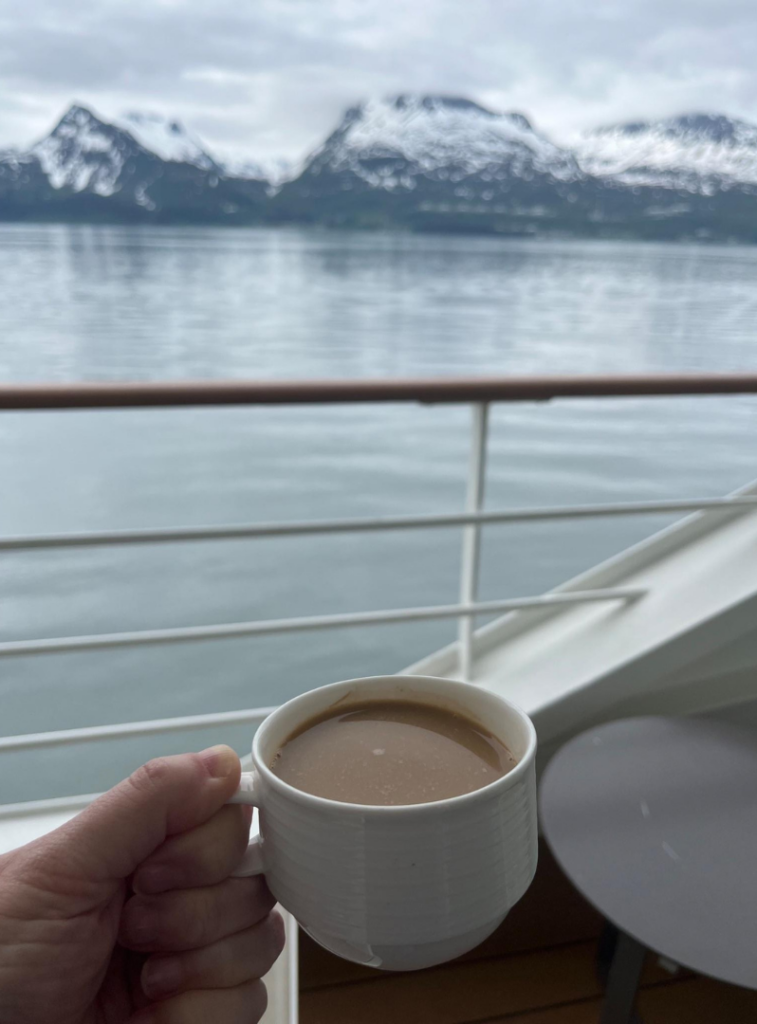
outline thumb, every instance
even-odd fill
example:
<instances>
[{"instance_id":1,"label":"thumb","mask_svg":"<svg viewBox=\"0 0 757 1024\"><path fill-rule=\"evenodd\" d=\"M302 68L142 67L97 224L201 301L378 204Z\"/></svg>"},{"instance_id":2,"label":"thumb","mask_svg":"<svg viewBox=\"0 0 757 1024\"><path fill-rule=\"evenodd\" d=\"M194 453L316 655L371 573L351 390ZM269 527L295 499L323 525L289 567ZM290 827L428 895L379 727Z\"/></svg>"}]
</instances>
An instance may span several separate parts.
<instances>
[{"instance_id":1,"label":"thumb","mask_svg":"<svg viewBox=\"0 0 757 1024\"><path fill-rule=\"evenodd\" d=\"M89 881L121 880L133 873L141 862L170 836L190 829L206 821L233 795L239 783L241 768L238 755L228 746L215 746L197 754L186 754L155 759L142 766L128 778L97 799L75 818L54 833L57 856L65 856L67 871Z\"/></svg>"}]
</instances>

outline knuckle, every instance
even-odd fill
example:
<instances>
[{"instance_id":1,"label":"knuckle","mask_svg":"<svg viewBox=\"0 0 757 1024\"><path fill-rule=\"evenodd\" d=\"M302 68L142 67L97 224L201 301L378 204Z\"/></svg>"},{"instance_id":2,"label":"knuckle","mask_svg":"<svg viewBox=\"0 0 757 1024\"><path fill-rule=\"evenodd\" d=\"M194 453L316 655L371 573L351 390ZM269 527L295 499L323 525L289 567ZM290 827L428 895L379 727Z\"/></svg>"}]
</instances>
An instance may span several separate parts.
<instances>
[{"instance_id":1,"label":"knuckle","mask_svg":"<svg viewBox=\"0 0 757 1024\"><path fill-rule=\"evenodd\" d=\"M277 960L279 955L279 951L267 944L257 949L255 958L252 962L253 966L251 969L253 976L260 979L266 976L273 967Z\"/></svg>"},{"instance_id":2,"label":"knuckle","mask_svg":"<svg viewBox=\"0 0 757 1024\"><path fill-rule=\"evenodd\" d=\"M267 885L263 876L250 876L252 877L235 880L239 882L245 891L245 899L253 912L257 914L259 920L272 909L276 902Z\"/></svg>"},{"instance_id":3,"label":"knuckle","mask_svg":"<svg viewBox=\"0 0 757 1024\"><path fill-rule=\"evenodd\" d=\"M177 1024L180 1020L185 1021L191 1019L187 1017L181 1001L171 1000L157 1002L150 1005L150 1024ZM183 1013L181 1017L178 1016Z\"/></svg>"},{"instance_id":4,"label":"knuckle","mask_svg":"<svg viewBox=\"0 0 757 1024\"><path fill-rule=\"evenodd\" d=\"M182 884L188 887L217 884L227 878L242 856L248 837L239 827L239 819L225 812L238 810L236 807L224 807L201 826L168 839L158 851L149 858L149 866L161 868L161 872L170 870L179 888Z\"/></svg>"},{"instance_id":5,"label":"knuckle","mask_svg":"<svg viewBox=\"0 0 757 1024\"><path fill-rule=\"evenodd\" d=\"M191 857L195 873L199 873L208 883L219 882L226 878L231 869L229 850L229 843L220 839L216 842L204 842L196 845Z\"/></svg>"},{"instance_id":6,"label":"knuckle","mask_svg":"<svg viewBox=\"0 0 757 1024\"><path fill-rule=\"evenodd\" d=\"M264 982L257 980L251 984L250 988L249 997L250 1013L249 1024L258 1024L265 1013L268 1005L268 994Z\"/></svg>"},{"instance_id":7,"label":"knuckle","mask_svg":"<svg viewBox=\"0 0 757 1024\"><path fill-rule=\"evenodd\" d=\"M268 916L265 920L267 943L274 960L277 959L285 947L286 937L284 920L279 912L274 910Z\"/></svg>"},{"instance_id":8,"label":"knuckle","mask_svg":"<svg viewBox=\"0 0 757 1024\"><path fill-rule=\"evenodd\" d=\"M187 763L199 778L207 778L209 773L207 764L197 751L183 755Z\"/></svg>"},{"instance_id":9,"label":"knuckle","mask_svg":"<svg viewBox=\"0 0 757 1024\"><path fill-rule=\"evenodd\" d=\"M183 908L183 933L192 936L194 946L207 946L216 940L218 932L219 914L214 895L212 891L202 892L197 901L185 901Z\"/></svg>"},{"instance_id":10,"label":"knuckle","mask_svg":"<svg viewBox=\"0 0 757 1024\"><path fill-rule=\"evenodd\" d=\"M214 938L214 916L207 900L197 892L182 891L171 894L158 901L158 928L162 942L173 948L198 948L209 944Z\"/></svg>"},{"instance_id":11,"label":"knuckle","mask_svg":"<svg viewBox=\"0 0 757 1024\"><path fill-rule=\"evenodd\" d=\"M266 975L275 963L284 948L284 930L283 921L280 916L274 912L256 925L238 936L237 948L240 954L238 960L246 965L248 977L259 979Z\"/></svg>"},{"instance_id":12,"label":"knuckle","mask_svg":"<svg viewBox=\"0 0 757 1024\"><path fill-rule=\"evenodd\" d=\"M158 951L188 949L204 945L211 932L211 919L203 900L194 899L191 892L184 891L154 896L134 896L127 903L123 913L123 931L132 948Z\"/></svg>"},{"instance_id":13,"label":"knuckle","mask_svg":"<svg viewBox=\"0 0 757 1024\"><path fill-rule=\"evenodd\" d=\"M166 757L159 757L149 761L136 770L129 778L130 785L141 794L154 792L162 786L169 775L171 770L170 763Z\"/></svg>"}]
</instances>

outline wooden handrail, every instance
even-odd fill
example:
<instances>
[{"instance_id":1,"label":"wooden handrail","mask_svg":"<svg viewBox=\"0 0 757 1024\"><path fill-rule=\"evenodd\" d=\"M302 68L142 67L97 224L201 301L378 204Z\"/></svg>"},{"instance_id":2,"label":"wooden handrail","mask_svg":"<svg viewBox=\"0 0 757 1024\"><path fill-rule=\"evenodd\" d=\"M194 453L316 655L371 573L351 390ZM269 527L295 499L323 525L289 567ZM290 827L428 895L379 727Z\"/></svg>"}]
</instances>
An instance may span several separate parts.
<instances>
[{"instance_id":1,"label":"wooden handrail","mask_svg":"<svg viewBox=\"0 0 757 1024\"><path fill-rule=\"evenodd\" d=\"M745 394L757 394L757 373L732 373L728 374L681 374L574 376L490 377L340 380L251 380L0 384L0 410L50 410L147 407L413 402L446 404L480 402L546 401L557 398L586 398Z\"/></svg>"}]
</instances>

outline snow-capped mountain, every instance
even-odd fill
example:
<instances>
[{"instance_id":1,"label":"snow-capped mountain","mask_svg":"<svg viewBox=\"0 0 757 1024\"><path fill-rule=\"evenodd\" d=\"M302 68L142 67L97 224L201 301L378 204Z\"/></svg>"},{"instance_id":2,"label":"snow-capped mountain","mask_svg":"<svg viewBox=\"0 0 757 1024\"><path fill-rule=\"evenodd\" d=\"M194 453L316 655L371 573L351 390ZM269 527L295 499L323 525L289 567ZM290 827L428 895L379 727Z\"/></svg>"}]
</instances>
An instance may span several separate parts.
<instances>
[{"instance_id":1,"label":"snow-capped mountain","mask_svg":"<svg viewBox=\"0 0 757 1024\"><path fill-rule=\"evenodd\" d=\"M156 113L133 111L116 118L112 123L130 133L144 149L155 154L165 161L190 164L209 171L220 171L220 167L196 136L189 132L181 122Z\"/></svg>"},{"instance_id":2,"label":"snow-capped mountain","mask_svg":"<svg viewBox=\"0 0 757 1024\"><path fill-rule=\"evenodd\" d=\"M369 101L348 110L335 130L308 159L300 176L282 187L277 204L295 217L311 218L314 210L320 219L336 224L351 220L366 224L406 223L418 228L437 226L440 217L451 225L453 217L476 221L493 214L523 221L558 219L567 203L574 200L584 175L571 153L557 146L535 130L522 114L497 114L465 98L403 95L389 99Z\"/></svg>"},{"instance_id":3,"label":"snow-capped mountain","mask_svg":"<svg viewBox=\"0 0 757 1024\"><path fill-rule=\"evenodd\" d=\"M654 122L637 122L598 129L583 136L575 147L577 159L587 174L612 178L625 185L677 189L708 195L719 189L742 184L757 185L757 126L720 115L694 113Z\"/></svg>"},{"instance_id":4,"label":"snow-capped mountain","mask_svg":"<svg viewBox=\"0 0 757 1024\"><path fill-rule=\"evenodd\" d=\"M218 175L222 170L197 140L179 122L151 113L132 112L108 122L82 106L74 105L65 114L49 135L32 147L30 154L37 157L53 188L57 189L68 188L75 192L90 191L103 196L110 196L126 187L124 170L141 158L156 158L166 163L184 164Z\"/></svg>"},{"instance_id":5,"label":"snow-capped mountain","mask_svg":"<svg viewBox=\"0 0 757 1024\"><path fill-rule=\"evenodd\" d=\"M218 221L259 219L259 208L265 197L266 183L230 180L197 138L190 134L179 122L154 114L134 113L109 121L80 105L72 105L49 134L25 153L0 154L0 214L7 217L6 207L24 216L64 217L69 219L168 220L205 220Z\"/></svg>"},{"instance_id":6,"label":"snow-capped mountain","mask_svg":"<svg viewBox=\"0 0 757 1024\"><path fill-rule=\"evenodd\" d=\"M111 196L120 188L119 180L127 160L133 159L139 147L132 136L101 120L84 107L74 105L64 115L49 135L32 147L29 154L38 160L53 189L66 189L78 193L86 190L101 196Z\"/></svg>"},{"instance_id":7,"label":"snow-capped mountain","mask_svg":"<svg viewBox=\"0 0 757 1024\"><path fill-rule=\"evenodd\" d=\"M350 174L370 187L390 191L417 187L419 177L460 183L476 175L493 184L509 177L531 178L535 175L549 176L559 181L571 181L581 177L581 172L572 154L558 147L536 132L524 116L516 113L498 114L464 98L425 96L400 96L386 100L372 100L348 110L337 128L307 162L304 172L311 175L332 174Z\"/></svg>"}]
</instances>

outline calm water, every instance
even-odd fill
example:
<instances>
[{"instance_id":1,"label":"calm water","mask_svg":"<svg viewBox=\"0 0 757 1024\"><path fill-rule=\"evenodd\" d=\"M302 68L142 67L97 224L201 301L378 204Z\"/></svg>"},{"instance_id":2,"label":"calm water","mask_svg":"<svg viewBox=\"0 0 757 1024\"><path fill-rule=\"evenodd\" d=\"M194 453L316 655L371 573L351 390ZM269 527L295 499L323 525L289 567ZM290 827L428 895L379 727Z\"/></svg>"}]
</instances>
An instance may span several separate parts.
<instances>
[{"instance_id":1,"label":"calm water","mask_svg":"<svg viewBox=\"0 0 757 1024\"><path fill-rule=\"evenodd\" d=\"M757 365L757 249L594 243L541 243L439 237L186 229L2 226L0 232L0 373L3 380L264 377L350 377L498 373L756 369ZM456 510L463 500L469 412L464 408L387 406L382 408L163 411L0 415L0 534ZM460 534L447 532L218 543L124 550L4 555L0 561L0 639L54 636L455 601L458 583ZM303 689L342 677L395 671L453 638L453 624L435 623L95 654L0 660L2 734L275 704ZM717 495L757 477L757 400L738 398L596 401L499 407L493 413L487 500L490 506ZM663 525L664 519L591 523L488 528L484 539L482 597L536 594ZM228 738L244 750L248 728L189 737L87 748L86 759L67 751L10 760L0 776L0 802L103 788L149 753Z\"/></svg>"}]
</instances>

